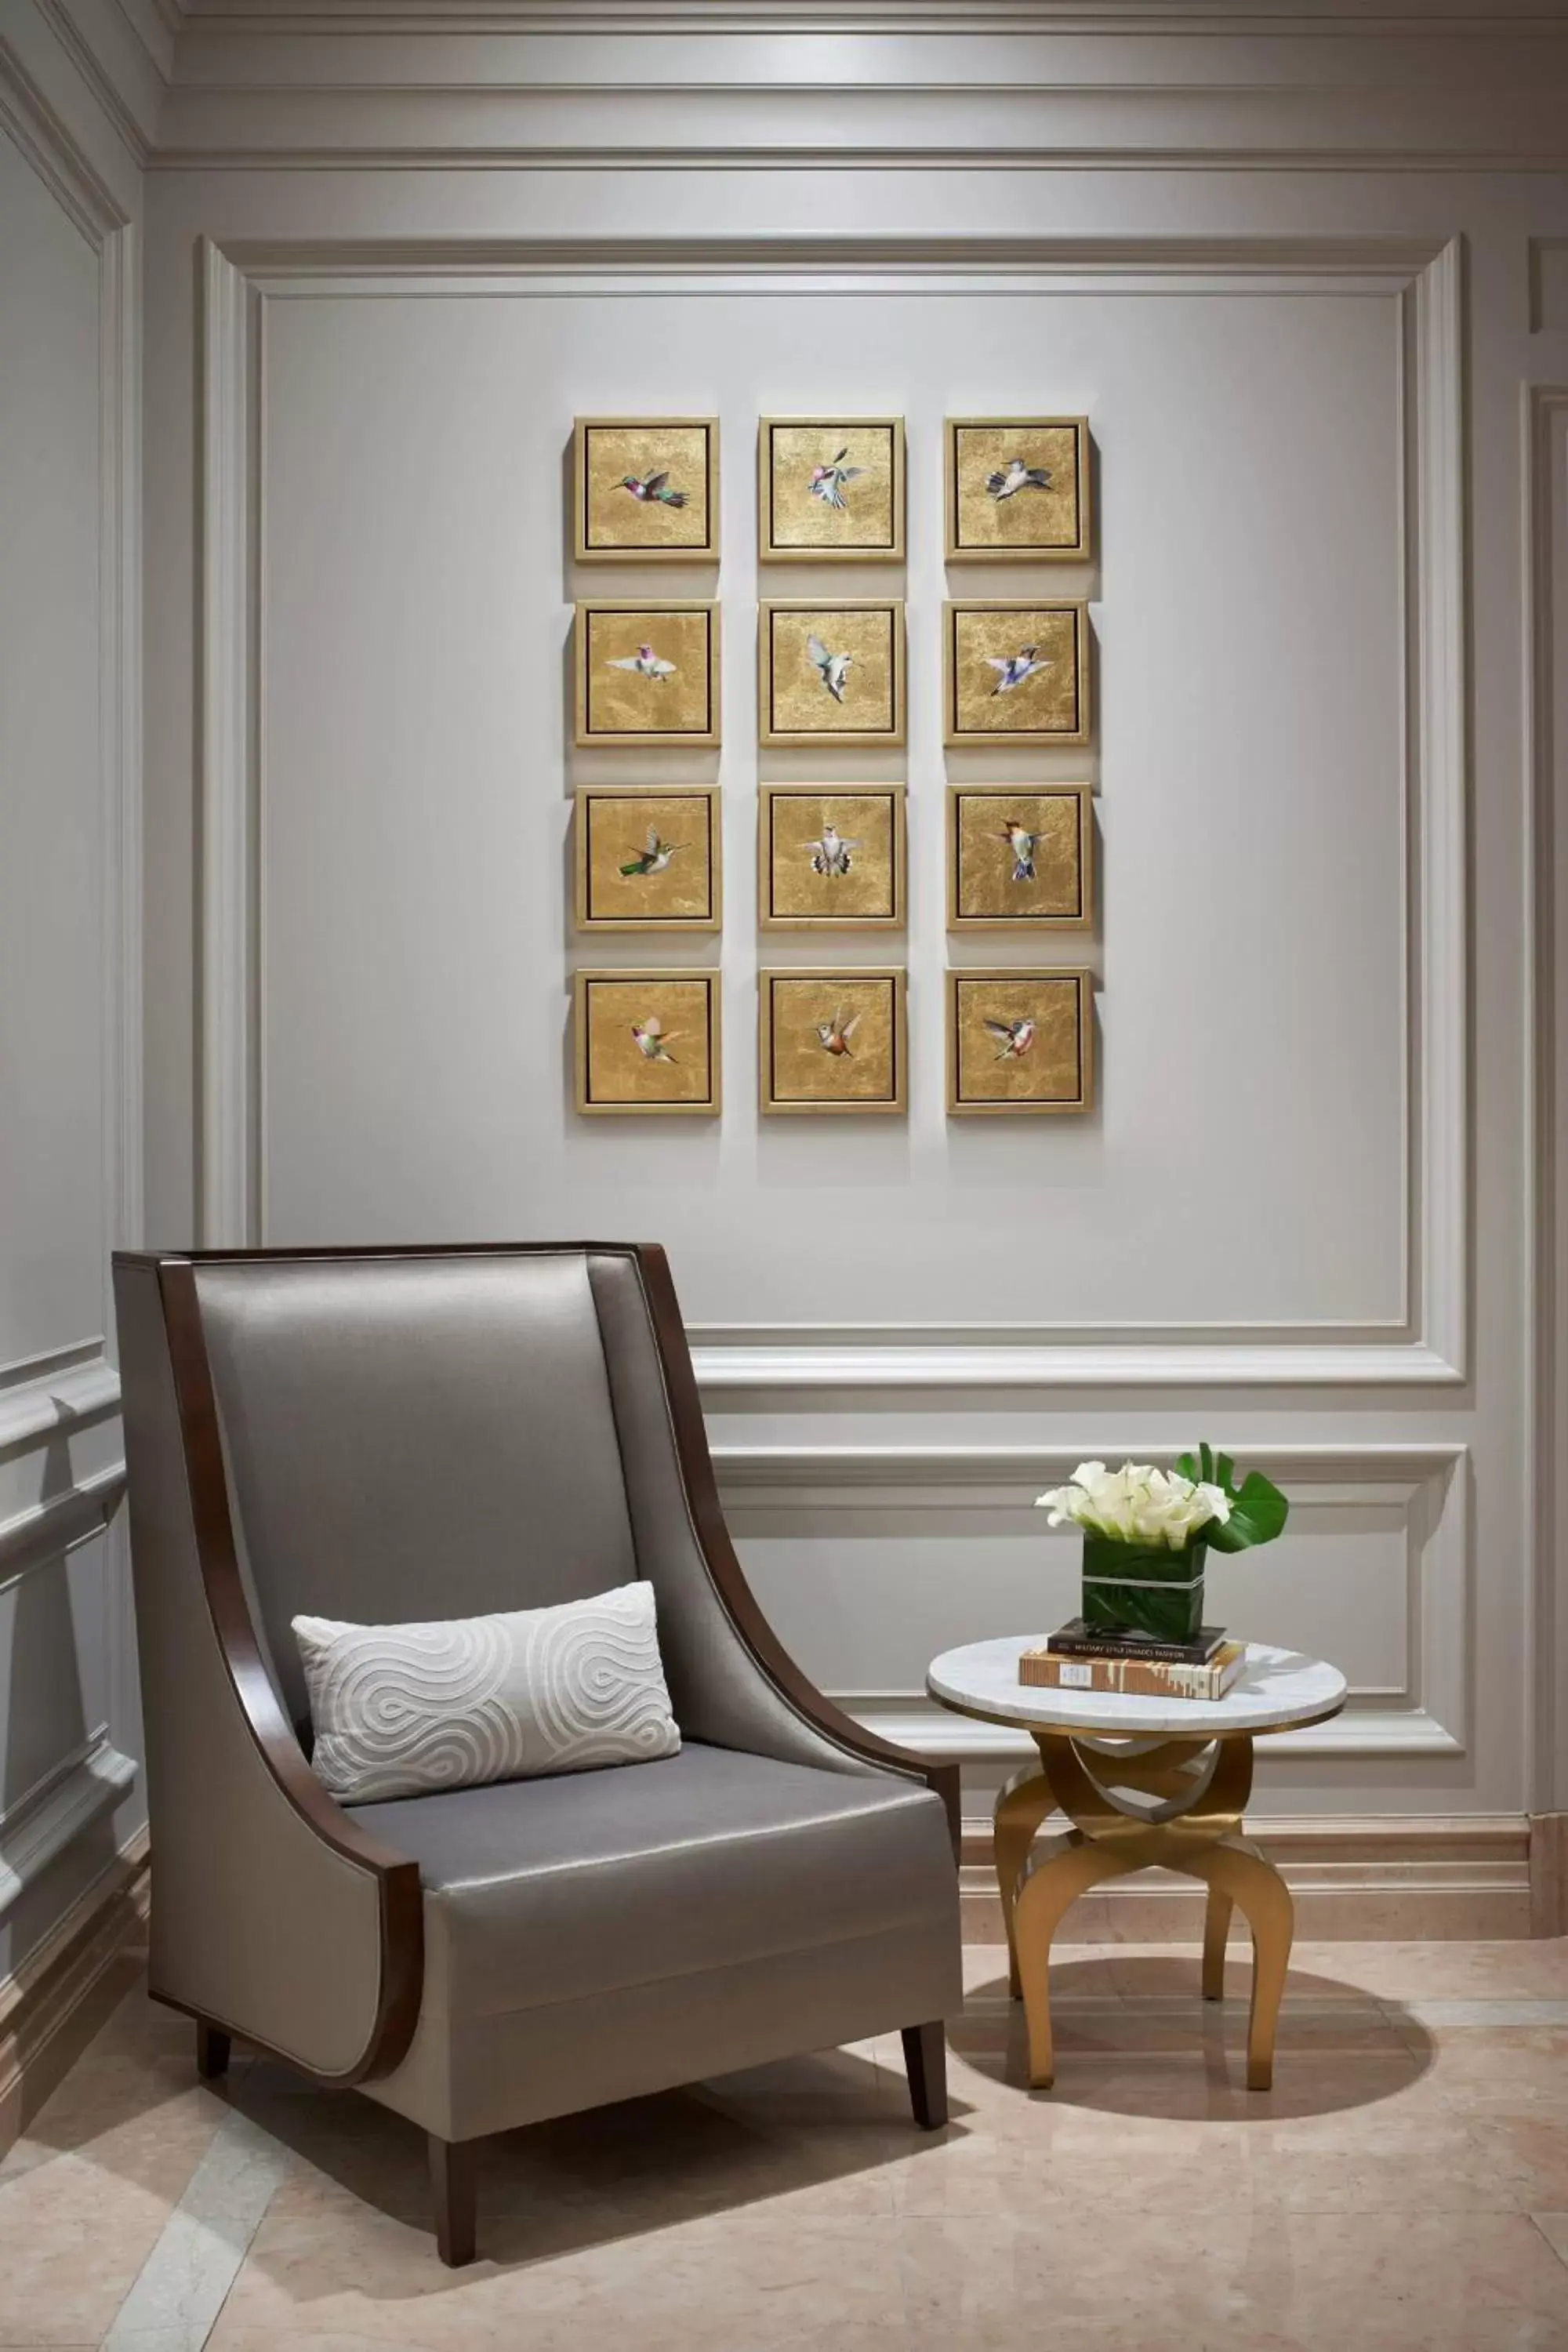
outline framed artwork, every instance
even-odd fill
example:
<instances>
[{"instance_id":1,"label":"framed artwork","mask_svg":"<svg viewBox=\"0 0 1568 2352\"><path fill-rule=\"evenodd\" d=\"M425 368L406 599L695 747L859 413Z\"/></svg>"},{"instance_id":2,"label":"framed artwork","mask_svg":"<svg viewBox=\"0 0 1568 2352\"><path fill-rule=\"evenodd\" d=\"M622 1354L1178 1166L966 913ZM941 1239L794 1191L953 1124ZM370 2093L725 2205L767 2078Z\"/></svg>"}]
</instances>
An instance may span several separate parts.
<instances>
[{"instance_id":1,"label":"framed artwork","mask_svg":"<svg viewBox=\"0 0 1568 2352\"><path fill-rule=\"evenodd\" d=\"M584 1115L649 1113L715 1116L720 1111L721 1077L721 982L717 970L579 970L574 976L574 1054L577 1110Z\"/></svg>"},{"instance_id":2,"label":"framed artwork","mask_svg":"<svg viewBox=\"0 0 1568 2352\"><path fill-rule=\"evenodd\" d=\"M580 601L575 607L575 741L579 747L635 747L673 742L714 747L720 743L720 611L716 601L644 603L633 600Z\"/></svg>"},{"instance_id":3,"label":"framed artwork","mask_svg":"<svg viewBox=\"0 0 1568 2352\"><path fill-rule=\"evenodd\" d=\"M905 1108L907 1053L905 973L902 969L826 969L761 971L759 1062L761 1108L764 1114L901 1113Z\"/></svg>"},{"instance_id":4,"label":"framed artwork","mask_svg":"<svg viewBox=\"0 0 1568 2352\"><path fill-rule=\"evenodd\" d=\"M946 604L943 619L943 681L944 741L950 746L990 743L1085 745L1090 739L1089 635L1087 601L1071 600L1045 604L1025 599Z\"/></svg>"},{"instance_id":5,"label":"framed artwork","mask_svg":"<svg viewBox=\"0 0 1568 2352\"><path fill-rule=\"evenodd\" d=\"M721 923L721 822L719 787L585 784L576 789L574 842L575 920L578 930L718 930Z\"/></svg>"},{"instance_id":6,"label":"framed artwork","mask_svg":"<svg viewBox=\"0 0 1568 2352\"><path fill-rule=\"evenodd\" d=\"M948 1113L1007 1115L1086 1111L1092 1105L1092 974L1087 971L950 970L947 976Z\"/></svg>"},{"instance_id":7,"label":"framed artwork","mask_svg":"<svg viewBox=\"0 0 1568 2352\"><path fill-rule=\"evenodd\" d=\"M1093 794L1088 783L1043 784L1004 789L989 783L950 785L948 792L948 928L952 930L1018 928L1087 929L1093 921Z\"/></svg>"},{"instance_id":8,"label":"framed artwork","mask_svg":"<svg viewBox=\"0 0 1568 2352\"><path fill-rule=\"evenodd\" d=\"M946 552L949 561L994 560L1083 561L1091 549L1089 437L1086 417L1059 418L950 418L945 421Z\"/></svg>"},{"instance_id":9,"label":"framed artwork","mask_svg":"<svg viewBox=\"0 0 1568 2352\"><path fill-rule=\"evenodd\" d=\"M906 487L903 419L762 419L759 430L759 554L761 561L903 561L904 555Z\"/></svg>"},{"instance_id":10,"label":"framed artwork","mask_svg":"<svg viewBox=\"0 0 1568 2352\"><path fill-rule=\"evenodd\" d=\"M758 862L759 928L898 928L905 921L906 788L903 784L876 785L763 784L759 786Z\"/></svg>"},{"instance_id":11,"label":"framed artwork","mask_svg":"<svg viewBox=\"0 0 1568 2352\"><path fill-rule=\"evenodd\" d=\"M574 437L574 553L577 562L717 561L719 521L719 425L713 418L634 419L589 417L575 420Z\"/></svg>"},{"instance_id":12,"label":"framed artwork","mask_svg":"<svg viewBox=\"0 0 1568 2352\"><path fill-rule=\"evenodd\" d=\"M835 745L900 747L905 734L904 606L901 600L851 601L828 604L806 600L764 601L759 607L759 739L763 747Z\"/></svg>"}]
</instances>

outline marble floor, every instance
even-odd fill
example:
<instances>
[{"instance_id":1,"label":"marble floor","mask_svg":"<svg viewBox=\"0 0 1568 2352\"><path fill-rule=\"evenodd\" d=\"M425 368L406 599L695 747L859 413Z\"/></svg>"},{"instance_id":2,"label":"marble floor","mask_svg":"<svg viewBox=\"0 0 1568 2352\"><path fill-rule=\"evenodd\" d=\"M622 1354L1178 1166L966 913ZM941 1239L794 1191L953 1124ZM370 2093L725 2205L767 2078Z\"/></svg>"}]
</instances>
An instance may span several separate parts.
<instances>
[{"instance_id":1,"label":"marble floor","mask_svg":"<svg viewBox=\"0 0 1568 2352\"><path fill-rule=\"evenodd\" d=\"M543 2352L1568 2352L1568 1942L1299 1946L1271 2095L1242 2088L1246 1972L1238 1949L1226 2003L1202 2006L1194 1951L1121 1945L1066 1950L1055 1974L1059 2075L1051 2094L1021 2088L1021 2021L1006 2000L1002 1953L970 1949L968 2009L951 2029L952 2124L934 2137L911 2128L896 2036L520 2133L489 2147L480 2189L481 2262L460 2274L440 2269L427 2231L423 2141L408 2126L354 2095L314 2093L267 2061L240 2057L218 2091L195 2083L189 2027L132 1991L0 2168L0 2347L105 2347L108 2352L360 2352L370 2347Z\"/></svg>"}]
</instances>

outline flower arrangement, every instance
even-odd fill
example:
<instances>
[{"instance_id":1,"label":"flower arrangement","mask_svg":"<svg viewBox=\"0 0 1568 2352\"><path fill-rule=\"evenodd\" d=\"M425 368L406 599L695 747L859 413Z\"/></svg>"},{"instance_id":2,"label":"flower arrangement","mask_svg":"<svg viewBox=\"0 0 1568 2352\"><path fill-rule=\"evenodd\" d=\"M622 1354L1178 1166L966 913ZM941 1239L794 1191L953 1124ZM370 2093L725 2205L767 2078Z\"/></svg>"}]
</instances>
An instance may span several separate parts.
<instances>
[{"instance_id":1,"label":"flower arrangement","mask_svg":"<svg viewBox=\"0 0 1568 2352\"><path fill-rule=\"evenodd\" d=\"M1194 1641L1201 1631L1206 1549L1235 1552L1274 1539L1284 1528L1289 1506L1279 1488L1256 1470L1238 1482L1233 1459L1205 1445L1180 1457L1173 1471L1130 1462L1112 1472L1100 1460L1080 1463L1069 1483L1038 1496L1053 1525L1076 1524L1084 1533L1083 1612L1086 1625L1095 1630L1169 1641Z\"/></svg>"}]
</instances>

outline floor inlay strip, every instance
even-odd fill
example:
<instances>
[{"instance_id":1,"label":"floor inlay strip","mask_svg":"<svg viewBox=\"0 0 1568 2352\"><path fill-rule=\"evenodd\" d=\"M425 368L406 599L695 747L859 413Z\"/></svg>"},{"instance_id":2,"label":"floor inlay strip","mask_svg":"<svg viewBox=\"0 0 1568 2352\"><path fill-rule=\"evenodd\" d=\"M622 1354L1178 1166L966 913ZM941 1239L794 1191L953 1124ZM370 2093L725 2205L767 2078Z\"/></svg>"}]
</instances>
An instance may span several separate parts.
<instances>
[{"instance_id":1,"label":"floor inlay strip","mask_svg":"<svg viewBox=\"0 0 1568 2352\"><path fill-rule=\"evenodd\" d=\"M288 2167L289 2150L244 2116L231 2109L224 2117L103 2340L103 2352L201 2352L268 2206Z\"/></svg>"}]
</instances>

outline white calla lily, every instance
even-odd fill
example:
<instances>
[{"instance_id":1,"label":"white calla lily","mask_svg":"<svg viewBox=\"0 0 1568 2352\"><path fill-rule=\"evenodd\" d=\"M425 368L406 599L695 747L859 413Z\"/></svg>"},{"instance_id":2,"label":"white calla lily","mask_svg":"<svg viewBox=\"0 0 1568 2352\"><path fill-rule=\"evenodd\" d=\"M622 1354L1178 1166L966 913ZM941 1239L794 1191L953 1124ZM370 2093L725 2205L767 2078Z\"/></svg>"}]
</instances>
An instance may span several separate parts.
<instances>
[{"instance_id":1,"label":"white calla lily","mask_svg":"<svg viewBox=\"0 0 1568 2352\"><path fill-rule=\"evenodd\" d=\"M1183 1550L1205 1526L1229 1519L1231 1500L1219 1486L1188 1480L1179 1473L1129 1462L1114 1472L1099 1460L1080 1463L1068 1484L1039 1496L1037 1506L1048 1509L1051 1526L1073 1523L1089 1532L1123 1541Z\"/></svg>"}]
</instances>

